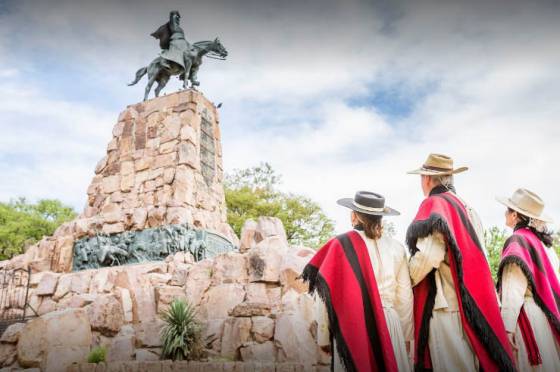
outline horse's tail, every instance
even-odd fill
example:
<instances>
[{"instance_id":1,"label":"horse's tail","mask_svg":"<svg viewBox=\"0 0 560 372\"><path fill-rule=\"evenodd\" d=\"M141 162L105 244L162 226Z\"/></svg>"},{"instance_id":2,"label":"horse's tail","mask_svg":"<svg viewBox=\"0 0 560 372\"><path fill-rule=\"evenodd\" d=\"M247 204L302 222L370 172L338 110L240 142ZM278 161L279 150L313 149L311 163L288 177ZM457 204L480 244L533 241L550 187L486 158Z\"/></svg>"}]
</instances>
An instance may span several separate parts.
<instances>
[{"instance_id":1,"label":"horse's tail","mask_svg":"<svg viewBox=\"0 0 560 372\"><path fill-rule=\"evenodd\" d=\"M144 68L140 68L136 73L136 76L134 81L128 84L128 86L130 86L134 85L140 81L143 76L147 73L147 67L142 67Z\"/></svg>"}]
</instances>

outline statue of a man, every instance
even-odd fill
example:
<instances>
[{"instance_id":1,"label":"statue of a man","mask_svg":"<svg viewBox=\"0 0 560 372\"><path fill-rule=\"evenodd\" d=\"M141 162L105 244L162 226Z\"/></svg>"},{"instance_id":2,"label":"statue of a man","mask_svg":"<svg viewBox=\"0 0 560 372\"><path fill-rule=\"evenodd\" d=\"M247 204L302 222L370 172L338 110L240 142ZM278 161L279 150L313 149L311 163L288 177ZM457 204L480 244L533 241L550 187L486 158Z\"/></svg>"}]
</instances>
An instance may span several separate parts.
<instances>
[{"instance_id":1,"label":"statue of a man","mask_svg":"<svg viewBox=\"0 0 560 372\"><path fill-rule=\"evenodd\" d=\"M159 40L162 51L160 55L164 59L163 63L168 63L168 61L175 62L185 70L190 69L190 57L188 54L191 48L190 44L185 38L183 29L180 26L180 19L181 17L178 11L171 11L169 18L170 18L169 22L159 27L155 32L150 35ZM168 65L164 67L170 67Z\"/></svg>"},{"instance_id":2,"label":"statue of a man","mask_svg":"<svg viewBox=\"0 0 560 372\"><path fill-rule=\"evenodd\" d=\"M145 88L144 100L147 100L151 89L156 81L158 85L155 89L155 96L158 97L160 92L167 83L170 77L178 75L183 82L183 88L187 89L190 81L192 87L198 86L197 73L204 56L217 59L224 60L228 55L227 51L217 38L211 41L200 41L191 45L185 38L184 32L180 25L180 15L178 11L171 11L169 17L169 21L157 29L151 36L159 40L161 49L159 56L154 59L150 64L137 70L135 79L127 85L132 86L139 82L147 74L148 82Z\"/></svg>"}]
</instances>

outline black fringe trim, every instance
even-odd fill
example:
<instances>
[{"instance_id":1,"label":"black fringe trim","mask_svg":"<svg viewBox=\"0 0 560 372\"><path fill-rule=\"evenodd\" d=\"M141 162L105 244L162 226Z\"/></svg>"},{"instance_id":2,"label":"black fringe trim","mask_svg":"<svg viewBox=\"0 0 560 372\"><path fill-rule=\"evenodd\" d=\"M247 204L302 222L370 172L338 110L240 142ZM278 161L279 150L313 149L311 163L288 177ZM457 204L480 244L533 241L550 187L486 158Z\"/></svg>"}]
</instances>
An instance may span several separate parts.
<instances>
[{"instance_id":1,"label":"black fringe trim","mask_svg":"<svg viewBox=\"0 0 560 372\"><path fill-rule=\"evenodd\" d=\"M300 279L308 283L309 289L309 293L312 294L315 292L315 287L317 279L318 272L318 268L312 265L308 264L307 264L302 272L302 273L299 278Z\"/></svg>"},{"instance_id":2,"label":"black fringe trim","mask_svg":"<svg viewBox=\"0 0 560 372\"><path fill-rule=\"evenodd\" d=\"M509 264L515 264L520 267L520 268L527 279L531 288L533 296L535 302L547 317L551 325L555 328L557 332L560 332L560 320L554 316L554 315L545 305L542 299L537 292L534 278L526 263L520 258L516 256L509 256L502 259L498 271L498 281L497 285L498 291L501 291L503 269Z\"/></svg>"},{"instance_id":3,"label":"black fringe trim","mask_svg":"<svg viewBox=\"0 0 560 372\"><path fill-rule=\"evenodd\" d=\"M338 321L338 319L332 305L329 288L326 282L316 267L308 264L304 269L301 277L305 281L309 283L309 294L317 293L326 306L329 322L330 333L336 342L336 347L338 355L346 371L351 372L357 372L357 368L355 366L347 345L342 335ZM331 371L334 367L334 363L331 363ZM334 350L330 351L334 353Z\"/></svg>"},{"instance_id":4,"label":"black fringe trim","mask_svg":"<svg viewBox=\"0 0 560 372\"><path fill-rule=\"evenodd\" d=\"M545 272L543 264L539 255L534 247L522 236L515 234L507 239L504 244L504 248L513 242L517 243L523 248L528 251L533 261L536 265L539 270L544 273Z\"/></svg>"},{"instance_id":5,"label":"black fringe trim","mask_svg":"<svg viewBox=\"0 0 560 372\"><path fill-rule=\"evenodd\" d=\"M457 272L460 297L466 319L473 329L490 356L498 365L501 371L516 371L514 363L502 345L466 288L463 281L462 256L454 237L449 228L444 218L441 215L433 213L428 219L420 221L413 222L407 230L406 239L411 255L414 255L418 250L416 244L418 239L425 237L435 232L439 232L445 237L449 251L453 254L457 267Z\"/></svg>"},{"instance_id":6,"label":"black fringe trim","mask_svg":"<svg viewBox=\"0 0 560 372\"><path fill-rule=\"evenodd\" d=\"M416 245L419 238L424 238L431 234L435 232L439 232L443 234L447 231L448 232L449 230L445 221L441 216L436 214L432 214L427 220L413 222L407 230L406 237L406 243L412 256L419 250Z\"/></svg>"}]
</instances>

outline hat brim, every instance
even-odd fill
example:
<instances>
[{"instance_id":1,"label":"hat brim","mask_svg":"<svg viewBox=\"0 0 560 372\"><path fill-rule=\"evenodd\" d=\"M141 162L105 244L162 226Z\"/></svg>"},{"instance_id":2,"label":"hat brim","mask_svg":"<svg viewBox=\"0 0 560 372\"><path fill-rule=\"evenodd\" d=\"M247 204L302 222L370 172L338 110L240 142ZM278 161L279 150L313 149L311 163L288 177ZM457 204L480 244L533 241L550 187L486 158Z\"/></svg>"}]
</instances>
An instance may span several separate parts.
<instances>
[{"instance_id":1,"label":"hat brim","mask_svg":"<svg viewBox=\"0 0 560 372\"><path fill-rule=\"evenodd\" d=\"M407 172L407 174L416 174L432 176L441 175L449 175L461 173L468 170L470 168L466 167L461 167L448 171L440 171L423 168L418 168L418 169Z\"/></svg>"},{"instance_id":2,"label":"hat brim","mask_svg":"<svg viewBox=\"0 0 560 372\"><path fill-rule=\"evenodd\" d=\"M369 215L384 216L396 216L401 213L394 209L387 206L384 207L383 211L372 211L364 209L358 207L354 204L354 200L351 198L344 198L337 200L337 204L355 211L358 212Z\"/></svg>"},{"instance_id":3,"label":"hat brim","mask_svg":"<svg viewBox=\"0 0 560 372\"><path fill-rule=\"evenodd\" d=\"M525 216L548 223L552 223L554 220L550 217L543 214L539 216L531 213L520 208L509 199L510 198L504 197L496 197L496 200L500 203Z\"/></svg>"}]
</instances>

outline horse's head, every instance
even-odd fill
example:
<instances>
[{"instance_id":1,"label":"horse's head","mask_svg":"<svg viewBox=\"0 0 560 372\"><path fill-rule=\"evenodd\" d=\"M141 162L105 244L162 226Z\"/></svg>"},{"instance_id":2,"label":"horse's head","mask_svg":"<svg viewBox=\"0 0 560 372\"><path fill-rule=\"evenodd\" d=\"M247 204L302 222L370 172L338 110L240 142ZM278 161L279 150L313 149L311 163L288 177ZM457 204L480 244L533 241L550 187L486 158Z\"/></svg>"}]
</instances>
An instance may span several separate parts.
<instances>
[{"instance_id":1,"label":"horse's head","mask_svg":"<svg viewBox=\"0 0 560 372\"><path fill-rule=\"evenodd\" d=\"M221 43L218 37L216 37L211 46L211 51L217 55L218 56L225 59L227 57L228 53L224 46Z\"/></svg>"}]
</instances>

